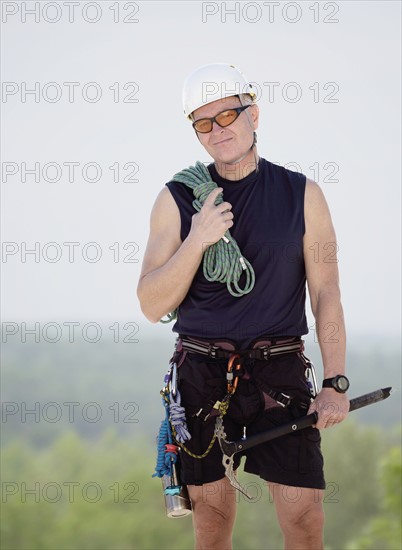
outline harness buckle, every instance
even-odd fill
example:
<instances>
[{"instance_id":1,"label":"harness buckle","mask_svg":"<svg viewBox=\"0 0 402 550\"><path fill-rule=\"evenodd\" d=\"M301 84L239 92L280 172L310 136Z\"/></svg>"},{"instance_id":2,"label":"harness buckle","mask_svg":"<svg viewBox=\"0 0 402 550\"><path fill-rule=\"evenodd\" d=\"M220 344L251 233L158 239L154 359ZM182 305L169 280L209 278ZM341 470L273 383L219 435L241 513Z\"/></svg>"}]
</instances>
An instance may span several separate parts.
<instances>
[{"instance_id":1,"label":"harness buckle","mask_svg":"<svg viewBox=\"0 0 402 550\"><path fill-rule=\"evenodd\" d=\"M271 353L270 346L263 346L265 347L261 348L263 352L263 356L264 360L268 360L269 357Z\"/></svg>"},{"instance_id":2,"label":"harness buckle","mask_svg":"<svg viewBox=\"0 0 402 550\"><path fill-rule=\"evenodd\" d=\"M278 404L284 408L288 407L290 404L293 398L288 395L281 392L277 398L276 400Z\"/></svg>"},{"instance_id":3,"label":"harness buckle","mask_svg":"<svg viewBox=\"0 0 402 550\"><path fill-rule=\"evenodd\" d=\"M202 406L198 411L198 412L193 415L195 416L202 420L202 421L206 421L209 417L210 416L210 412L207 412L207 415L206 412Z\"/></svg>"}]
</instances>

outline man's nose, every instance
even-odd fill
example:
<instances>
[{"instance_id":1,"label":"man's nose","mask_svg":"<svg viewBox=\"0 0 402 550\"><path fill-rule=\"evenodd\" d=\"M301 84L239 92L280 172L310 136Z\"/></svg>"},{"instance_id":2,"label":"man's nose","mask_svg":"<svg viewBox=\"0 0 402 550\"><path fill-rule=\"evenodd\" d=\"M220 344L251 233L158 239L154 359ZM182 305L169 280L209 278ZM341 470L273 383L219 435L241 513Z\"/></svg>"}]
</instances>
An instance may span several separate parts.
<instances>
[{"instance_id":1,"label":"man's nose","mask_svg":"<svg viewBox=\"0 0 402 550\"><path fill-rule=\"evenodd\" d=\"M218 125L216 121L213 121L212 124L212 128L211 132L212 134L218 132L220 133L225 129Z\"/></svg>"}]
</instances>

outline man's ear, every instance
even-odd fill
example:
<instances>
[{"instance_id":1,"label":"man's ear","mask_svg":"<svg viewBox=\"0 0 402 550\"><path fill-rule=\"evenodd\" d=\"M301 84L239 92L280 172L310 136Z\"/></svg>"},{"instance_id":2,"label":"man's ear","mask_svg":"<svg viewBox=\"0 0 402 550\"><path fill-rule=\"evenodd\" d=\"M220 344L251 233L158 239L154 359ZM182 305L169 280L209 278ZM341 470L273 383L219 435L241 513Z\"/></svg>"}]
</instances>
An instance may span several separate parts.
<instances>
[{"instance_id":1,"label":"man's ear","mask_svg":"<svg viewBox=\"0 0 402 550\"><path fill-rule=\"evenodd\" d=\"M259 117L259 108L257 104L253 104L255 105L252 105L252 109L249 110L254 123L254 128L255 130L258 129Z\"/></svg>"}]
</instances>

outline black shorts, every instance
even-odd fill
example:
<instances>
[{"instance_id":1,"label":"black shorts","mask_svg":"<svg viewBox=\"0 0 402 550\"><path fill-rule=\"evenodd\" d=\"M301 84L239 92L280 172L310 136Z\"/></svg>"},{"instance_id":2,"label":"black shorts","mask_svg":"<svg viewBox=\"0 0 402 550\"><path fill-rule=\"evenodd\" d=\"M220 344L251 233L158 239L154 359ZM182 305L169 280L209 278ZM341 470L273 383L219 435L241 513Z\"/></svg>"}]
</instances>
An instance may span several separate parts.
<instances>
[{"instance_id":1,"label":"black shorts","mask_svg":"<svg viewBox=\"0 0 402 550\"><path fill-rule=\"evenodd\" d=\"M239 379L237 389L231 398L227 414L224 417L224 428L229 441L239 440L244 434L244 426L248 436L267 430L306 413L311 397L305 374L305 366L300 356L296 352L271 357L267 360L246 359L242 371L245 376ZM238 468L242 456L246 457L244 468L246 472L259 475L263 480L291 486L324 489L323 457L320 446L321 438L319 429L310 427L258 445L234 456L234 468ZM194 414L207 404L216 392L221 396L225 395L227 363L226 359L215 359L188 352L178 371L178 386L181 396L181 404L185 407L187 423L192 438L184 444L194 454L203 454L213 438L216 416L210 416L205 422L196 421ZM201 459L193 458L182 449L180 453L182 482L186 484L201 484L216 481L224 477L225 471L222 462L222 453L217 439L208 455ZM261 383L276 391L282 392L293 397L293 401L301 405L284 408L267 396L260 388ZM202 426L198 429L199 437L194 437L195 424L198 422Z\"/></svg>"}]
</instances>

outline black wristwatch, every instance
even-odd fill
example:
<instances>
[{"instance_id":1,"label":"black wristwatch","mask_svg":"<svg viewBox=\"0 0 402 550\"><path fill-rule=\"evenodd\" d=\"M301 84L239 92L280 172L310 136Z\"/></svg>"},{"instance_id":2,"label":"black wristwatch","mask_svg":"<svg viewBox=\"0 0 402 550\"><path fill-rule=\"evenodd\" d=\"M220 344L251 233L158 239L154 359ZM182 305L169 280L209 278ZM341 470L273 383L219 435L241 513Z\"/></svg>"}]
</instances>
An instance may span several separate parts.
<instances>
[{"instance_id":1,"label":"black wristwatch","mask_svg":"<svg viewBox=\"0 0 402 550\"><path fill-rule=\"evenodd\" d=\"M332 388L336 390L336 391L340 393L344 393L349 389L350 383L347 377L343 375L337 375L336 377L324 379L322 385L323 388Z\"/></svg>"}]
</instances>

